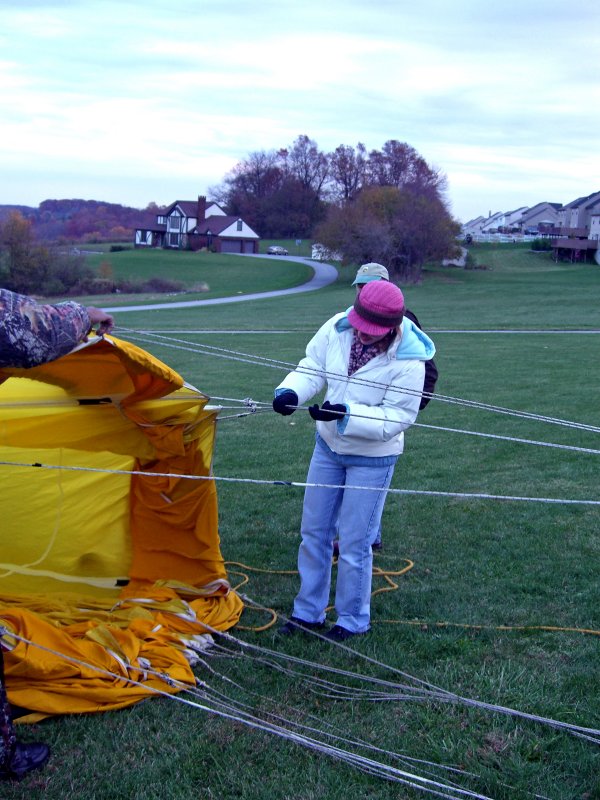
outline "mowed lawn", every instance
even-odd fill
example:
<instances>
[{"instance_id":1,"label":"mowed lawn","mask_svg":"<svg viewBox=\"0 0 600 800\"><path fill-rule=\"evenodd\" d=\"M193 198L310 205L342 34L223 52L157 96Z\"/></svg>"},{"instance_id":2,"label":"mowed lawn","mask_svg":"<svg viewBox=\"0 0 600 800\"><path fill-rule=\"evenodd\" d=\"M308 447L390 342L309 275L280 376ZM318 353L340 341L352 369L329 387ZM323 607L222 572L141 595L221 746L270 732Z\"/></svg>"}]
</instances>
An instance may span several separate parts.
<instances>
[{"instance_id":1,"label":"mowed lawn","mask_svg":"<svg viewBox=\"0 0 600 800\"><path fill-rule=\"evenodd\" d=\"M0 791L2 798L92 799L344 800L422 797L424 791L356 769L343 760L244 724L241 708L288 731L295 731L418 777L405 779L454 798L448 784L494 799L546 797L556 800L600 799L600 745L539 721L540 717L595 730L600 728L600 525L598 481L600 410L600 266L559 264L520 245L478 246L471 249L482 270L428 267L419 286L404 287L406 300L437 344L438 393L406 437L406 449L397 466L392 488L406 492L389 495L383 518L383 551L375 556L374 590L371 634L349 641L351 652L308 636L278 639L272 615L289 613L297 584L295 570L303 489L275 482L304 481L314 439L314 423L304 410L284 419L268 409L274 388L303 354L308 338L329 316L351 304L353 269L341 270L337 283L317 292L210 307L117 313L117 334L146 347L223 406L213 462L218 483L221 545L233 582L248 599L240 629L230 632L240 644L226 640L195 671L205 685L199 708L161 697L114 714L46 720L22 737L50 742L54 754L46 769ZM261 261L239 258L231 284L213 255L212 282L225 295L273 288L265 270L289 270L287 261L263 269ZM416 696L398 685L416 686L412 679L490 706L471 706L455 697ZM248 397L265 409L239 418ZM155 270L161 253L152 264L137 263L136 270ZM152 331L170 339L152 340Z\"/></svg>"},{"instance_id":2,"label":"mowed lawn","mask_svg":"<svg viewBox=\"0 0 600 800\"><path fill-rule=\"evenodd\" d=\"M133 250L91 254L86 259L86 264L97 270L108 272L117 281L126 279L142 283L156 277L166 278L182 286L182 291L162 295L155 293L142 296L135 294L116 294L82 298L83 301L101 305L118 306L141 302L174 302L180 300L207 299L255 292L258 284L261 291L278 290L293 287L310 279L313 271L307 265L268 255L258 258L243 258L239 256L206 252L175 251L158 249L145 250Z\"/></svg>"}]
</instances>

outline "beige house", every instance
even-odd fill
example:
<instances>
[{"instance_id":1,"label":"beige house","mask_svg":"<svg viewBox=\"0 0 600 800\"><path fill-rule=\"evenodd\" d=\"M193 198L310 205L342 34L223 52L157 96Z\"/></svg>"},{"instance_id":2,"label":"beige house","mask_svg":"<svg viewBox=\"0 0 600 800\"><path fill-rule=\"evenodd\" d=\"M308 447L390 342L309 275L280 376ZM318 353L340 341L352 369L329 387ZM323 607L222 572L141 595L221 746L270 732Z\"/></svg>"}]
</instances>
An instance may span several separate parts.
<instances>
[{"instance_id":1,"label":"beige house","mask_svg":"<svg viewBox=\"0 0 600 800\"><path fill-rule=\"evenodd\" d=\"M544 228L553 228L558 226L559 212L562 207L560 203L541 202L526 210L519 221L519 227L522 233L528 230L539 229L541 225Z\"/></svg>"},{"instance_id":2,"label":"beige house","mask_svg":"<svg viewBox=\"0 0 600 800\"><path fill-rule=\"evenodd\" d=\"M558 225L562 230L566 229L589 230L591 215L600 211L600 192L596 192L585 197L581 197L574 200L562 207L558 213Z\"/></svg>"},{"instance_id":3,"label":"beige house","mask_svg":"<svg viewBox=\"0 0 600 800\"><path fill-rule=\"evenodd\" d=\"M588 239L597 241L600 240L600 212L596 212L590 215L590 223Z\"/></svg>"}]
</instances>

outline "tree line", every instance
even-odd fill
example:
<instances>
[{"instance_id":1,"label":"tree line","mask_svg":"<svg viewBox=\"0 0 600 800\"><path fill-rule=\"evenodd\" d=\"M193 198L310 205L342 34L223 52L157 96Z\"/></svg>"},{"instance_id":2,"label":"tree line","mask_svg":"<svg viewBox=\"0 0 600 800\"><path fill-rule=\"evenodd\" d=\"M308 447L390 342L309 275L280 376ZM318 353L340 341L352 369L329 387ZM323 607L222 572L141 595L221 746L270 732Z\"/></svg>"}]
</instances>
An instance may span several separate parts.
<instances>
[{"instance_id":1,"label":"tree line","mask_svg":"<svg viewBox=\"0 0 600 800\"><path fill-rule=\"evenodd\" d=\"M430 259L456 256L456 239L461 227L451 216L446 199L447 181L441 172L427 164L424 158L409 144L395 140L386 141L381 149L368 151L362 142L352 146L342 144L329 154L320 150L316 141L302 134L288 147L275 150L253 152L237 164L220 185L211 187L210 196L232 213L240 216L264 238L314 238L332 250L342 251L345 262L358 263L374 260L386 264L392 274L406 281L418 280L424 263Z\"/></svg>"},{"instance_id":2,"label":"tree line","mask_svg":"<svg viewBox=\"0 0 600 800\"><path fill-rule=\"evenodd\" d=\"M0 205L0 224L4 223L12 213L17 213L30 223L37 240L47 242L82 242L86 243L131 241L134 229L138 226L140 218L143 212L138 209L123 205L92 200L74 199L49 199L44 201L37 207ZM149 209L157 208L155 204L150 204Z\"/></svg>"},{"instance_id":3,"label":"tree line","mask_svg":"<svg viewBox=\"0 0 600 800\"><path fill-rule=\"evenodd\" d=\"M241 217L264 239L310 238L343 255L346 263L358 264L373 260L384 263L396 278L406 282L419 280L424 262L455 256L460 226L451 216L446 199L447 182L445 176L431 165L409 144L395 140L386 141L381 149L368 150L362 143L352 146L341 144L332 152L321 151L316 141L301 134L288 147L253 152L240 161L224 178L220 184L209 189L209 198L219 203L227 213ZM156 216L162 209L152 201L144 211L121 205L83 200L46 200L36 208L0 206L0 274L17 274L17 263L33 263L26 250L35 254L35 262L45 266L46 281L58 285L60 281L48 277L56 265L58 250L35 242L57 242L132 241L135 228L142 226L142 219ZM20 232L26 245L19 249L15 242L15 232ZM63 254L58 260L72 268L73 260L66 259Z\"/></svg>"},{"instance_id":4,"label":"tree line","mask_svg":"<svg viewBox=\"0 0 600 800\"><path fill-rule=\"evenodd\" d=\"M167 275L151 276L138 280L123 278L115 278L110 261L102 261L97 271L87 265L84 257L75 248L54 242L50 243L40 242L34 237L32 223L17 211L12 211L0 224L0 286L19 293L38 295L45 297L55 296L59 297L119 293L136 294L145 292L158 293L169 293L186 291L184 284L173 280ZM116 244L111 250L127 249Z\"/></svg>"}]
</instances>

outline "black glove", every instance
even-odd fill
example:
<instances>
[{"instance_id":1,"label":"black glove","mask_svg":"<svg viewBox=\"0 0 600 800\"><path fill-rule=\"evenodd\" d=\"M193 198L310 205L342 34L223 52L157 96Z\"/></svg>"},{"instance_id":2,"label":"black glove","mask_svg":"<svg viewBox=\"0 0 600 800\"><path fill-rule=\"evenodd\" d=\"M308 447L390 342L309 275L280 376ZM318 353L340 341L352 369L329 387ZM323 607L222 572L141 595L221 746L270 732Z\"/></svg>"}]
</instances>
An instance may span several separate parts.
<instances>
[{"instance_id":1,"label":"black glove","mask_svg":"<svg viewBox=\"0 0 600 800\"><path fill-rule=\"evenodd\" d=\"M298 395L292 390L284 390L282 393L275 397L272 404L273 406L273 410L278 413L285 416L293 414L298 404ZM288 406L294 406L293 408L289 408Z\"/></svg>"},{"instance_id":2,"label":"black glove","mask_svg":"<svg viewBox=\"0 0 600 800\"><path fill-rule=\"evenodd\" d=\"M308 410L310 415L314 420L327 421L339 420L345 416L347 412L346 406L343 404L332 404L328 401L325 401L320 409L318 404L310 406Z\"/></svg>"}]
</instances>

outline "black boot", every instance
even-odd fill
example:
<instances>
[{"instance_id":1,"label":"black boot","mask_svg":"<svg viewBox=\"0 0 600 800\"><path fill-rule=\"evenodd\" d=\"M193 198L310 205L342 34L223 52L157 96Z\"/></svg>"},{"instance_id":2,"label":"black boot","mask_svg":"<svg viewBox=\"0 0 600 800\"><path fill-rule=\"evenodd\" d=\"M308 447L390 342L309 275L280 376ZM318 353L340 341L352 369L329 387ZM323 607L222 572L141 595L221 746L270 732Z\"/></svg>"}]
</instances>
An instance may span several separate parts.
<instances>
[{"instance_id":1,"label":"black boot","mask_svg":"<svg viewBox=\"0 0 600 800\"><path fill-rule=\"evenodd\" d=\"M0 771L0 780L13 779L20 779L32 770L42 767L49 758L50 751L47 745L40 743L21 743L17 742L12 756L6 767Z\"/></svg>"}]
</instances>

